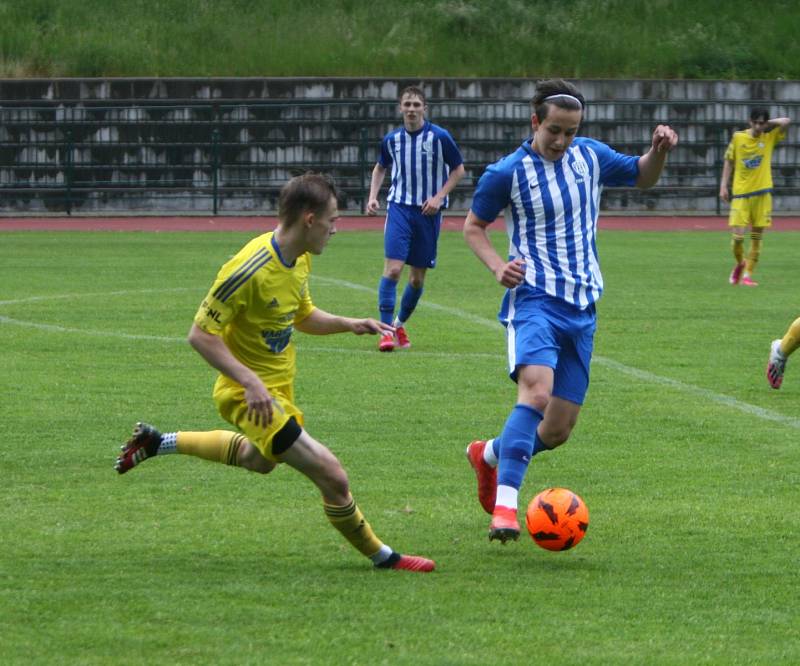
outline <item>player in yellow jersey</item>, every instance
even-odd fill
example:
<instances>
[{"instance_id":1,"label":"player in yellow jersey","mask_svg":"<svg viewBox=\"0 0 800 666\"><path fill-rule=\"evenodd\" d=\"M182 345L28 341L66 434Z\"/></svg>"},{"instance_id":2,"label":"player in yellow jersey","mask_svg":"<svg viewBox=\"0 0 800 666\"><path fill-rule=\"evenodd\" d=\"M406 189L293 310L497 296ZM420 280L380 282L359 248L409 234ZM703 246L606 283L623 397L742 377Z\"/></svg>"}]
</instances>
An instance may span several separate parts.
<instances>
[{"instance_id":1,"label":"player in yellow jersey","mask_svg":"<svg viewBox=\"0 0 800 666\"><path fill-rule=\"evenodd\" d=\"M730 285L758 286L752 276L760 254L763 230L771 225L773 184L771 166L772 153L777 143L785 138L790 119L783 117L770 119L767 108L754 108L750 115L749 129L735 132L725 152L719 195L722 200L731 203L729 225L732 229L732 248L736 263L729 277ZM745 262L744 239L745 229L750 226L750 248ZM731 174L733 178L732 193L730 188Z\"/></svg>"},{"instance_id":2,"label":"player in yellow jersey","mask_svg":"<svg viewBox=\"0 0 800 666\"><path fill-rule=\"evenodd\" d=\"M303 429L303 413L295 404L293 384L295 373L295 348L291 338L294 330L317 335L347 332L357 334L391 334L394 328L371 318L355 319L331 314L313 306L308 284L312 254L321 254L334 232L338 216L336 191L331 181L319 174L308 174L291 179L282 189L279 201L279 223L276 230L251 240L223 266L195 316L188 338L194 349L219 373L212 395L221 415L239 431L182 432L161 433L149 424L138 423L114 465L121 475L152 456L175 453L186 454L266 474L283 462L307 476L320 490L326 516L351 544L379 568L426 572L434 570L434 562L422 557L400 554L379 540L351 496L347 474L334 454Z\"/></svg>"},{"instance_id":3,"label":"player in yellow jersey","mask_svg":"<svg viewBox=\"0 0 800 666\"><path fill-rule=\"evenodd\" d=\"M774 340L771 344L766 374L768 382L773 389L779 389L782 383L786 364L789 356L795 352L800 346L800 317L792 322L782 338Z\"/></svg>"}]
</instances>

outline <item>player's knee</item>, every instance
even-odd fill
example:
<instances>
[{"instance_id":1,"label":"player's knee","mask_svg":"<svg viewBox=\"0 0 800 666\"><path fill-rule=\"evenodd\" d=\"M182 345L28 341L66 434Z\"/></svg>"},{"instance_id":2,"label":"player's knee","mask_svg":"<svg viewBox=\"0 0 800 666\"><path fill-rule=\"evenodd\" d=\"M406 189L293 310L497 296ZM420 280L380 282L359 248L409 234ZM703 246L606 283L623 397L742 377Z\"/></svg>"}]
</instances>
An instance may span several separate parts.
<instances>
[{"instance_id":1,"label":"player's knee","mask_svg":"<svg viewBox=\"0 0 800 666\"><path fill-rule=\"evenodd\" d=\"M254 445L246 440L240 447L237 461L239 466L251 471L263 474L266 474L272 471L276 465L272 462L266 459Z\"/></svg>"},{"instance_id":2,"label":"player's knee","mask_svg":"<svg viewBox=\"0 0 800 666\"><path fill-rule=\"evenodd\" d=\"M399 281L402 271L403 265L398 266L392 265L386 267L382 276L395 282Z\"/></svg>"},{"instance_id":3,"label":"player's knee","mask_svg":"<svg viewBox=\"0 0 800 666\"><path fill-rule=\"evenodd\" d=\"M551 449L558 447L567 442L572 431L572 427L568 426L564 426L551 430L547 433L547 437L542 439L547 447Z\"/></svg>"},{"instance_id":4,"label":"player's knee","mask_svg":"<svg viewBox=\"0 0 800 666\"><path fill-rule=\"evenodd\" d=\"M570 418L565 420L551 421L544 420L540 429L540 436L545 445L550 449L555 448L567 442L576 423L575 419Z\"/></svg>"},{"instance_id":5,"label":"player's knee","mask_svg":"<svg viewBox=\"0 0 800 666\"><path fill-rule=\"evenodd\" d=\"M551 400L551 384L525 372L520 372L517 377L518 387L518 402L529 406L544 415L544 413Z\"/></svg>"},{"instance_id":6,"label":"player's knee","mask_svg":"<svg viewBox=\"0 0 800 666\"><path fill-rule=\"evenodd\" d=\"M539 387L532 387L520 394L518 401L532 408L542 414L544 414L550 401L551 397L550 392L543 388Z\"/></svg>"}]
</instances>

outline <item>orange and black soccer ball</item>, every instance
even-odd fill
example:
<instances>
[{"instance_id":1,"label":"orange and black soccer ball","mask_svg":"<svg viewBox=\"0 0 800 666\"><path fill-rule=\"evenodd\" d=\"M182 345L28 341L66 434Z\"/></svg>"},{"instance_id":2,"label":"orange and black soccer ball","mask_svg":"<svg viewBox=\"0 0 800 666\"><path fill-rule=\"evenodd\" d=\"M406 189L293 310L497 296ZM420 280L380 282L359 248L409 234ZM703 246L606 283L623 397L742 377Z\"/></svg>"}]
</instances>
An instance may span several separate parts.
<instances>
[{"instance_id":1,"label":"orange and black soccer ball","mask_svg":"<svg viewBox=\"0 0 800 666\"><path fill-rule=\"evenodd\" d=\"M567 550L578 544L584 537L589 523L588 509L582 499L576 494L566 488L551 488L541 492L532 499L527 508L526 517L527 528L535 543L542 548L553 551Z\"/></svg>"}]
</instances>

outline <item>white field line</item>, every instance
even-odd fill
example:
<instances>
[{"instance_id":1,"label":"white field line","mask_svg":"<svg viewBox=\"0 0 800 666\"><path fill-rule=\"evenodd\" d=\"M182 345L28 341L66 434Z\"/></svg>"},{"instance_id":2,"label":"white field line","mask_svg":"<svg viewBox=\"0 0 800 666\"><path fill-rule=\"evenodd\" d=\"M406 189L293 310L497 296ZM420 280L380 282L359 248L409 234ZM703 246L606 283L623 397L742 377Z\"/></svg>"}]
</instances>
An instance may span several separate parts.
<instances>
[{"instance_id":1,"label":"white field line","mask_svg":"<svg viewBox=\"0 0 800 666\"><path fill-rule=\"evenodd\" d=\"M800 429L800 419L788 416L700 387L632 367L602 356L594 355L592 361L598 365L631 377L642 382L667 387L679 392L692 395L733 410L765 420ZM20 326L44 331L135 340L185 344L185 337L160 336L76 328L26 321L0 315L0 324ZM66 300L98 296L118 296L162 292L197 291L189 288L172 288L167 289L129 290L90 294L69 294L35 297L11 300L0 300L0 306L55 300ZM421 300L419 306L448 314L480 326L496 328L500 325L496 320L472 314L457 308L439 305L428 300ZM501 360L505 355L498 353L413 352L414 356L454 358L484 358ZM374 294L374 289L347 281L319 276L314 276L313 280L349 289ZM373 350L358 350L329 347L314 347L302 345L302 351L324 353L373 353Z\"/></svg>"}]
</instances>

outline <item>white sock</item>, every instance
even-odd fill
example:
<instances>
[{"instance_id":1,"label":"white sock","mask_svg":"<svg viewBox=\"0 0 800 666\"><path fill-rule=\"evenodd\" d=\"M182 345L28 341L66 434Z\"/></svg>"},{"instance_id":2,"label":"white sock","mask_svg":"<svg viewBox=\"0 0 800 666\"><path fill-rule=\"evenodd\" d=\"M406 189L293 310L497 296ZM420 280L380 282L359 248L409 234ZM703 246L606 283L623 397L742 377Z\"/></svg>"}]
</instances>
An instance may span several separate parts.
<instances>
[{"instance_id":1,"label":"white sock","mask_svg":"<svg viewBox=\"0 0 800 666\"><path fill-rule=\"evenodd\" d=\"M496 506L501 506L513 509L517 509L518 505L518 489L505 485L497 485Z\"/></svg>"},{"instance_id":2,"label":"white sock","mask_svg":"<svg viewBox=\"0 0 800 666\"><path fill-rule=\"evenodd\" d=\"M487 441L483 451L483 459L488 465L492 467L496 467L498 463L498 460L494 453L493 445L494 439L487 440Z\"/></svg>"},{"instance_id":3,"label":"white sock","mask_svg":"<svg viewBox=\"0 0 800 666\"><path fill-rule=\"evenodd\" d=\"M370 558L375 565L380 564L387 560L392 554L393 550L388 546L384 544L381 547L379 551L370 557Z\"/></svg>"},{"instance_id":4,"label":"white sock","mask_svg":"<svg viewBox=\"0 0 800 666\"><path fill-rule=\"evenodd\" d=\"M172 433L162 434L161 443L157 452L157 455L164 455L177 453L177 431Z\"/></svg>"}]
</instances>

